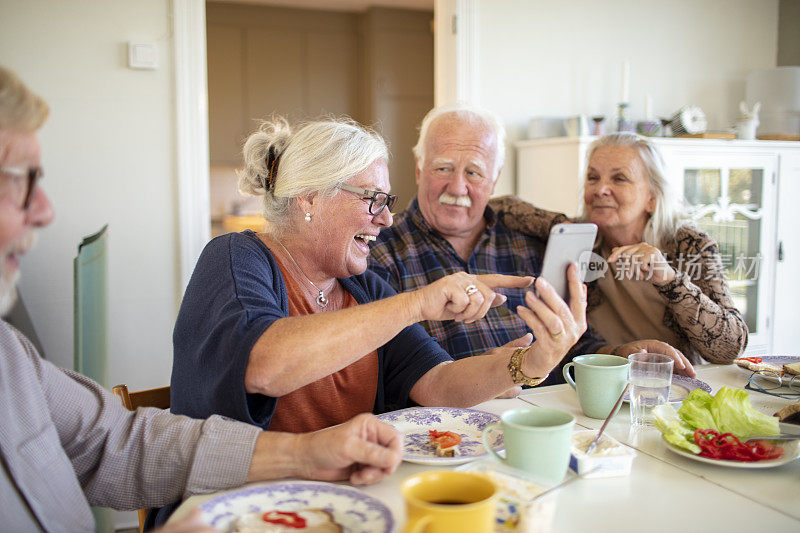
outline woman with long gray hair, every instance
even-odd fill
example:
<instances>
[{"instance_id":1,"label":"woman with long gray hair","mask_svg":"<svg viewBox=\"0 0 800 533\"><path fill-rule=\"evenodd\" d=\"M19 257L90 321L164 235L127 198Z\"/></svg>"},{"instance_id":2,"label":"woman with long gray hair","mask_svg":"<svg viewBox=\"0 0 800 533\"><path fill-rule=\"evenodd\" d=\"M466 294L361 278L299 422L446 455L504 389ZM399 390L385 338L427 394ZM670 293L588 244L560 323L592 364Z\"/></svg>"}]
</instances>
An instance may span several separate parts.
<instances>
[{"instance_id":1,"label":"woman with long gray hair","mask_svg":"<svg viewBox=\"0 0 800 533\"><path fill-rule=\"evenodd\" d=\"M656 338L680 349L694 364L702 359L715 363L729 363L744 351L748 338L748 329L741 313L735 306L726 280L718 245L713 239L684 220L681 208L665 176L663 159L657 147L644 137L630 133L616 133L599 138L591 144L588 151L581 220L598 224L598 238L595 249L608 263L609 269L601 279L588 283L588 324L610 344L624 343L639 338ZM508 226L544 238L541 211L516 199L504 198L492 204ZM538 216L537 224L531 223L531 216ZM554 222L561 219L552 213Z\"/></svg>"}]
</instances>

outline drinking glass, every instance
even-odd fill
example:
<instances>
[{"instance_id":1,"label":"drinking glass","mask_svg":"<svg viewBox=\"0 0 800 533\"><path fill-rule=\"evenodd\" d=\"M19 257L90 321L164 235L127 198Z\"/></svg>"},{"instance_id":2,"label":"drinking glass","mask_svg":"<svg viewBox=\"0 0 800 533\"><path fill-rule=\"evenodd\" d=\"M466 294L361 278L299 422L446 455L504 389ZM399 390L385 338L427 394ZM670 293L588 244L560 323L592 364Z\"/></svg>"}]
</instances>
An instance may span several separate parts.
<instances>
[{"instance_id":1,"label":"drinking glass","mask_svg":"<svg viewBox=\"0 0 800 533\"><path fill-rule=\"evenodd\" d=\"M630 367L630 380L631 384L630 403L631 423L633 427L640 427L653 426L652 411L654 407L668 403L673 365L673 359L665 355L649 353L637 353L629 355Z\"/></svg>"}]
</instances>

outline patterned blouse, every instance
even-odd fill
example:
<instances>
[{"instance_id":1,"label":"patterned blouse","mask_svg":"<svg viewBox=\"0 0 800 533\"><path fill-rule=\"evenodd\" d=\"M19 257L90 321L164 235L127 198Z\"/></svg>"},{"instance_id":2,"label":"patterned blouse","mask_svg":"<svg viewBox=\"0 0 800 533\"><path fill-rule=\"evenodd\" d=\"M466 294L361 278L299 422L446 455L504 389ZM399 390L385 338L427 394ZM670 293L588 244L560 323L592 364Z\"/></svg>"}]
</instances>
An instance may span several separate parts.
<instances>
[{"instance_id":1,"label":"patterned blouse","mask_svg":"<svg viewBox=\"0 0 800 533\"><path fill-rule=\"evenodd\" d=\"M735 306L725 279L722 261L717 243L707 234L689 226L681 226L661 251L677 273L674 280L656 289L665 299L664 324L677 334L682 341L678 347L694 364L702 359L714 363L729 363L744 352L748 339L748 328L741 313ZM491 200L490 204L504 224L514 229L546 240L549 227L565 220L565 215L542 210L516 197L507 196ZM588 284L588 311L602 304L604 298L595 281Z\"/></svg>"}]
</instances>

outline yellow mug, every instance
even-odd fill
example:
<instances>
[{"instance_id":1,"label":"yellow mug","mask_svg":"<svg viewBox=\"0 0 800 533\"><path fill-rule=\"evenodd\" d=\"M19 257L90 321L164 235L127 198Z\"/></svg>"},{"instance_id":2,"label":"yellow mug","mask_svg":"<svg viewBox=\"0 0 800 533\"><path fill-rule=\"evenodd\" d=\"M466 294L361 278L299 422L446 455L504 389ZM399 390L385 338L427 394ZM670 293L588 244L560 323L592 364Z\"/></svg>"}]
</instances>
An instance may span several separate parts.
<instances>
[{"instance_id":1,"label":"yellow mug","mask_svg":"<svg viewBox=\"0 0 800 533\"><path fill-rule=\"evenodd\" d=\"M446 470L435 470L421 473L407 478L400 487L406 503L407 517L404 533L449 533L458 532L491 533L494 529L497 488L489 478L481 474Z\"/></svg>"}]
</instances>

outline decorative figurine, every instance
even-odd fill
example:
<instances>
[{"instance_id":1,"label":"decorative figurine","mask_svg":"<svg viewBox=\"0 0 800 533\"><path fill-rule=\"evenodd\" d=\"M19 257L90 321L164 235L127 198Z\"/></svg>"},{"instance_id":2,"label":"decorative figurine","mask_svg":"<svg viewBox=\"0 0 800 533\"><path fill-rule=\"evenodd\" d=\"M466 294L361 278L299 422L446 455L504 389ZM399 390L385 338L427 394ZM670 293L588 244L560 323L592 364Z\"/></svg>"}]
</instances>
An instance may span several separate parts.
<instances>
[{"instance_id":1,"label":"decorative figurine","mask_svg":"<svg viewBox=\"0 0 800 533\"><path fill-rule=\"evenodd\" d=\"M755 103L751 111L749 110L746 103L743 100L740 104L740 110L742 114L735 126L737 137L738 139L749 140L756 140L756 130L759 123L759 118L758 114L760 110L760 102Z\"/></svg>"}]
</instances>

